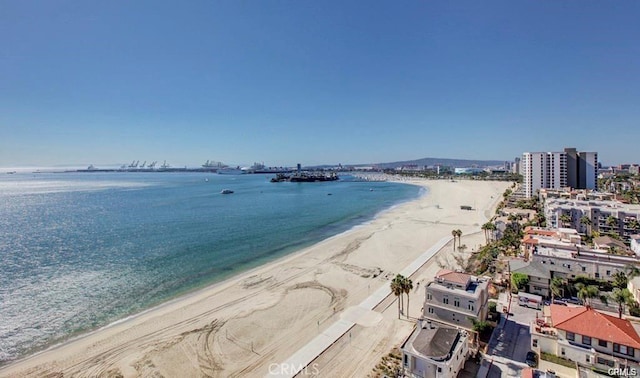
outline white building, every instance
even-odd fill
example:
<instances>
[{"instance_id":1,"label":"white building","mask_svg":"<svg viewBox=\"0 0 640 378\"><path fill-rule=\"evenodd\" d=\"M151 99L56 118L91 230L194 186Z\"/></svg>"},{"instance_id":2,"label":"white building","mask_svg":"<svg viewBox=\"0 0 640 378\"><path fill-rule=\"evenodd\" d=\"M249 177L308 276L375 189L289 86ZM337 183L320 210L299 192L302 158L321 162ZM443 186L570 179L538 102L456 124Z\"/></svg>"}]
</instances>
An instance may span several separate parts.
<instances>
[{"instance_id":1,"label":"white building","mask_svg":"<svg viewBox=\"0 0 640 378\"><path fill-rule=\"evenodd\" d=\"M640 235L636 235L638 234L630 236L630 247L633 252L637 255L640 256Z\"/></svg>"},{"instance_id":2,"label":"white building","mask_svg":"<svg viewBox=\"0 0 640 378\"><path fill-rule=\"evenodd\" d=\"M521 172L523 176L523 188L527 198L531 198L537 190L546 188L555 189L563 188L568 186L573 188L586 189L597 189L598 165L597 152L577 152L575 148L566 148L564 152L524 152L521 162L522 166Z\"/></svg>"},{"instance_id":3,"label":"white building","mask_svg":"<svg viewBox=\"0 0 640 378\"><path fill-rule=\"evenodd\" d=\"M562 152L524 152L522 159L523 188L527 198L531 198L538 189L547 188L559 189L567 186L566 154Z\"/></svg>"},{"instance_id":4,"label":"white building","mask_svg":"<svg viewBox=\"0 0 640 378\"><path fill-rule=\"evenodd\" d=\"M607 233L612 232L618 234L623 240L628 241L631 235L636 234L640 231L640 205L634 204L626 204L616 201L592 201L557 199L546 199L544 206L544 212L548 227L554 228L559 227L568 227L576 229L581 233L589 233L595 231L602 233ZM568 221L560 221L563 215L567 215ZM582 221L583 217L588 220L587 224Z\"/></svg>"},{"instance_id":5,"label":"white building","mask_svg":"<svg viewBox=\"0 0 640 378\"><path fill-rule=\"evenodd\" d=\"M403 358L403 371L405 377L418 378L455 378L463 368L469 352L468 345L469 335L466 331L429 321L423 320L418 322L417 327L402 346Z\"/></svg>"},{"instance_id":6,"label":"white building","mask_svg":"<svg viewBox=\"0 0 640 378\"><path fill-rule=\"evenodd\" d=\"M612 368L629 368L640 369L640 336L632 324L628 320L619 318L596 311L590 308L553 305L544 308L543 316L535 319L531 325L531 334L532 350L548 353L576 363L580 366L597 369L605 372Z\"/></svg>"},{"instance_id":7,"label":"white building","mask_svg":"<svg viewBox=\"0 0 640 378\"><path fill-rule=\"evenodd\" d=\"M473 329L473 323L471 319L482 321L486 319L488 312L488 281L468 274L442 269L435 275L435 280L427 284L425 288L426 299L424 305L423 316L428 319L469 330Z\"/></svg>"}]
</instances>

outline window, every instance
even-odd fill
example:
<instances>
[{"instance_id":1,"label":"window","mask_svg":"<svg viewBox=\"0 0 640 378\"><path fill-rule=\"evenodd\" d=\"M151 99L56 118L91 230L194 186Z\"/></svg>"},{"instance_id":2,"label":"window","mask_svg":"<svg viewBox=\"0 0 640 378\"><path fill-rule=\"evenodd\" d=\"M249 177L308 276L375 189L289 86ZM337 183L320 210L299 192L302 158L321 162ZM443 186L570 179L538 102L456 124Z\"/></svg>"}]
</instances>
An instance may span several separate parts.
<instances>
[{"instance_id":1,"label":"window","mask_svg":"<svg viewBox=\"0 0 640 378\"><path fill-rule=\"evenodd\" d=\"M475 311L474 301L473 303L473 301L469 301L468 305L468 309L471 311Z\"/></svg>"},{"instance_id":2,"label":"window","mask_svg":"<svg viewBox=\"0 0 640 378\"><path fill-rule=\"evenodd\" d=\"M459 298L454 298L454 306L456 307L460 307L460 302Z\"/></svg>"},{"instance_id":3,"label":"window","mask_svg":"<svg viewBox=\"0 0 640 378\"><path fill-rule=\"evenodd\" d=\"M607 276L610 276L611 275L611 271L609 270L607 270L606 273Z\"/></svg>"},{"instance_id":4,"label":"window","mask_svg":"<svg viewBox=\"0 0 640 378\"><path fill-rule=\"evenodd\" d=\"M613 367L614 365L614 361L609 360L599 357L597 359L597 363L602 365L606 365L610 367Z\"/></svg>"},{"instance_id":5,"label":"window","mask_svg":"<svg viewBox=\"0 0 640 378\"><path fill-rule=\"evenodd\" d=\"M634 356L634 348L614 343L613 348L614 352L631 356Z\"/></svg>"},{"instance_id":6,"label":"window","mask_svg":"<svg viewBox=\"0 0 640 378\"><path fill-rule=\"evenodd\" d=\"M567 264L567 268L570 269L571 269L571 265L569 264Z\"/></svg>"},{"instance_id":7,"label":"window","mask_svg":"<svg viewBox=\"0 0 640 378\"><path fill-rule=\"evenodd\" d=\"M583 266L582 268L582 272L586 272L586 267Z\"/></svg>"},{"instance_id":8,"label":"window","mask_svg":"<svg viewBox=\"0 0 640 378\"><path fill-rule=\"evenodd\" d=\"M433 314L434 313L434 309L431 307L429 307L428 310L429 313Z\"/></svg>"},{"instance_id":9,"label":"window","mask_svg":"<svg viewBox=\"0 0 640 378\"><path fill-rule=\"evenodd\" d=\"M532 347L535 348L536 348L538 343L538 339L533 339L532 342Z\"/></svg>"},{"instance_id":10,"label":"window","mask_svg":"<svg viewBox=\"0 0 640 378\"><path fill-rule=\"evenodd\" d=\"M442 371L441 367L438 367L437 369L438 373L442 372Z\"/></svg>"},{"instance_id":11,"label":"window","mask_svg":"<svg viewBox=\"0 0 640 378\"><path fill-rule=\"evenodd\" d=\"M600 274L599 273L595 273L595 278L600 278Z\"/></svg>"},{"instance_id":12,"label":"window","mask_svg":"<svg viewBox=\"0 0 640 378\"><path fill-rule=\"evenodd\" d=\"M591 345L592 341L591 337L583 335L582 338L582 344L587 345Z\"/></svg>"},{"instance_id":13,"label":"window","mask_svg":"<svg viewBox=\"0 0 640 378\"><path fill-rule=\"evenodd\" d=\"M432 300L432 294L431 293L427 293L427 300Z\"/></svg>"},{"instance_id":14,"label":"window","mask_svg":"<svg viewBox=\"0 0 640 378\"><path fill-rule=\"evenodd\" d=\"M585 360L587 363L591 363L591 360L589 355L585 355Z\"/></svg>"},{"instance_id":15,"label":"window","mask_svg":"<svg viewBox=\"0 0 640 378\"><path fill-rule=\"evenodd\" d=\"M565 354L565 349L563 348L561 348L561 355L564 356Z\"/></svg>"},{"instance_id":16,"label":"window","mask_svg":"<svg viewBox=\"0 0 640 378\"><path fill-rule=\"evenodd\" d=\"M571 332L566 332L566 336L567 340L569 340L574 341L575 339L575 334Z\"/></svg>"},{"instance_id":17,"label":"window","mask_svg":"<svg viewBox=\"0 0 640 378\"><path fill-rule=\"evenodd\" d=\"M608 345L608 342L605 340L600 340L599 339L598 344L600 347L605 347L605 349Z\"/></svg>"},{"instance_id":18,"label":"window","mask_svg":"<svg viewBox=\"0 0 640 378\"><path fill-rule=\"evenodd\" d=\"M448 298L449 297L445 296L443 298L443 302L444 304L448 304L449 303Z\"/></svg>"}]
</instances>

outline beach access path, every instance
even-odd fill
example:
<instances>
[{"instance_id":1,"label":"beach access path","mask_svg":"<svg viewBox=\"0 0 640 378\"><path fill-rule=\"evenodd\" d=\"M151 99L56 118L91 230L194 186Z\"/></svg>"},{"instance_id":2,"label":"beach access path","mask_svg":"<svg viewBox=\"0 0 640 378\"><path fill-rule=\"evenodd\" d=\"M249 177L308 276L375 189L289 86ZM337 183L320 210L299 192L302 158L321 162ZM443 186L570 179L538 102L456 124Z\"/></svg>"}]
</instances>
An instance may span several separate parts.
<instances>
[{"instance_id":1,"label":"beach access path","mask_svg":"<svg viewBox=\"0 0 640 378\"><path fill-rule=\"evenodd\" d=\"M269 372L266 377L293 377L308 366L324 351L328 348L353 327L357 324L357 320L353 321L344 319L340 319L285 361L281 363L270 366ZM399 273L406 277L410 277L433 257L439 251L452 240L452 237L444 237L417 258L408 266ZM382 286L358 305L358 315L362 316L366 316L369 311L373 311L375 307L392 294L389 286Z\"/></svg>"}]
</instances>

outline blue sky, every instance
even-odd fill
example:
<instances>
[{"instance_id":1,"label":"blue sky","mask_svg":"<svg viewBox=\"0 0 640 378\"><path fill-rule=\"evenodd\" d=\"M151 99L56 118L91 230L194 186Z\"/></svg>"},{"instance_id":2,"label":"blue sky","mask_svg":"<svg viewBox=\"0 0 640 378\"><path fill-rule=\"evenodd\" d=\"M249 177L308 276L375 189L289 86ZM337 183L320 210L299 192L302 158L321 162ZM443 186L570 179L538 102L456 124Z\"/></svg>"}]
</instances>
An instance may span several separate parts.
<instances>
[{"instance_id":1,"label":"blue sky","mask_svg":"<svg viewBox=\"0 0 640 378\"><path fill-rule=\"evenodd\" d=\"M79 164L119 164L137 160L165 160L172 165L198 165L209 159L240 165L262 160L269 165L384 162L429 157L511 160L525 151L560 150L568 145L586 151L598 151L605 165L640 161L637 147L640 129L640 1L406 1L400 2L346 1L24 1L0 0L0 166Z\"/></svg>"}]
</instances>

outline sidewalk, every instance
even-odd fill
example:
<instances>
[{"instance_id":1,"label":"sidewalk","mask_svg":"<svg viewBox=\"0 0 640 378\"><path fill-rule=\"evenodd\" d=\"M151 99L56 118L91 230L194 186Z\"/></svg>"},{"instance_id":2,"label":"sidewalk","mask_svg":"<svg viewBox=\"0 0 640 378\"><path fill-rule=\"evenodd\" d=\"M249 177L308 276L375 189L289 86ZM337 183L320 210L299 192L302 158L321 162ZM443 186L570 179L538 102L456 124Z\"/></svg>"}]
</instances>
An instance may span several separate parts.
<instances>
[{"instance_id":1,"label":"sidewalk","mask_svg":"<svg viewBox=\"0 0 640 378\"><path fill-rule=\"evenodd\" d=\"M324 351L328 348L353 327L356 323L341 318L313 339L307 344L282 363L269 365L269 371L266 377L292 377L302 371ZM451 235L443 238L426 251L399 273L407 277L412 275L448 243L452 240ZM370 311L387 297L392 294L388 283L381 287L357 306L363 310Z\"/></svg>"}]
</instances>

